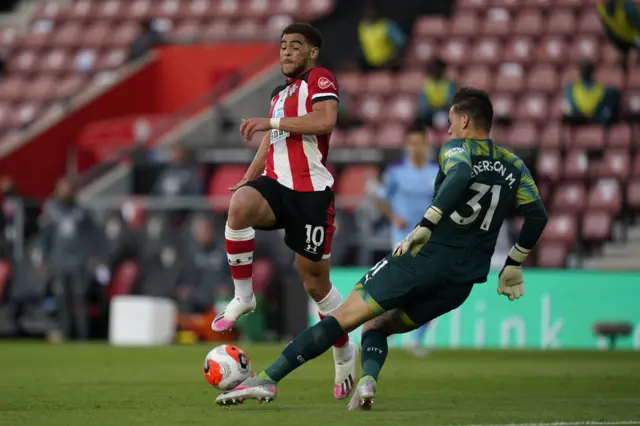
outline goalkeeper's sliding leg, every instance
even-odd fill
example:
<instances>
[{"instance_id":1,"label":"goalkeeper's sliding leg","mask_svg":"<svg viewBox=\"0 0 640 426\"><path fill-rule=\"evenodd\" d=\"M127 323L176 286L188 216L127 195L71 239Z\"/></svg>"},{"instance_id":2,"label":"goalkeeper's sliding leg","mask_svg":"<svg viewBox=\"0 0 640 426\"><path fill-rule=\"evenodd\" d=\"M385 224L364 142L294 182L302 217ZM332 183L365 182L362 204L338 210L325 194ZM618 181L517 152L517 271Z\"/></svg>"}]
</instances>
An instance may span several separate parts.
<instances>
[{"instance_id":1,"label":"goalkeeper's sliding leg","mask_svg":"<svg viewBox=\"0 0 640 426\"><path fill-rule=\"evenodd\" d=\"M233 390L220 395L215 401L221 406L235 405L249 398L269 402L277 397L276 385L290 373L305 363L317 357L329 349L340 336L353 330L370 320L390 311L397 310L395 314L391 313L386 315L398 315L405 323L415 327L419 325L425 317L430 320L460 306L467 298L473 285L452 285L446 281L438 279L439 275L432 272L438 262L430 262L428 258L407 256L396 258L388 256L371 269L361 280L343 305L312 327L308 328L286 347L279 358L263 371L248 379ZM363 361L368 361L365 373L376 376L379 372L385 359L376 361L365 355ZM380 339L373 339L371 343L364 342L369 348L379 343Z\"/></svg>"}]
</instances>

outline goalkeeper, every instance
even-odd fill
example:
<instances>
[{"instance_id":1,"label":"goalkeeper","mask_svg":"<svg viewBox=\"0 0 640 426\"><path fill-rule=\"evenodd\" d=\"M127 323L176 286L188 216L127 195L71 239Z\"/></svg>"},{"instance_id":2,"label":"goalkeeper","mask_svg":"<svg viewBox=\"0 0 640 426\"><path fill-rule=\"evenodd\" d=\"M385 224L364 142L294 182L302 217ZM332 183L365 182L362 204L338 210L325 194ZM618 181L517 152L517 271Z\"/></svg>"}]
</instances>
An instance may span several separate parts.
<instances>
[{"instance_id":1,"label":"goalkeeper","mask_svg":"<svg viewBox=\"0 0 640 426\"><path fill-rule=\"evenodd\" d=\"M276 384L296 368L326 351L342 335L365 323L362 338L362 359L363 375L348 406L350 410L371 407L375 397L378 376L387 356L387 336L407 332L460 306L468 297L474 285L486 281L500 228L509 212L515 208L525 219L517 244L512 248L499 275L498 293L513 301L525 295L521 266L545 228L547 215L532 177L522 160L507 150L494 144L489 137L493 114L492 104L487 94L476 89L460 89L454 96L449 115L451 140L443 145L439 158L439 171L435 185L435 197L421 221L392 253L373 267L358 283L343 306L314 326L306 330L286 347L279 358L257 376L248 379L235 389L219 396L216 401L222 405L233 405L246 399L271 400L276 397Z\"/></svg>"}]
</instances>

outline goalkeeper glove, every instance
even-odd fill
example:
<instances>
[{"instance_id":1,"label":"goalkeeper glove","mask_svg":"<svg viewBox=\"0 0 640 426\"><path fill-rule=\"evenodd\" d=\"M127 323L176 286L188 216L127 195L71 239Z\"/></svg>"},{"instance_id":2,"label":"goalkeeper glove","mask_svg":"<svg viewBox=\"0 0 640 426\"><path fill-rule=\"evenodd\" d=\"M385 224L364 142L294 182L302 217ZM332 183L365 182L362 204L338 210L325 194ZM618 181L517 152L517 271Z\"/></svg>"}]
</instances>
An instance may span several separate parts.
<instances>
[{"instance_id":1,"label":"goalkeeper glove","mask_svg":"<svg viewBox=\"0 0 640 426\"><path fill-rule=\"evenodd\" d=\"M438 224L442 216L442 212L438 207L430 206L427 210L422 220L395 249L393 253L393 257L398 257L410 251L411 255L415 257L422 248L429 240L431 236L433 228Z\"/></svg>"},{"instance_id":2,"label":"goalkeeper glove","mask_svg":"<svg viewBox=\"0 0 640 426\"><path fill-rule=\"evenodd\" d=\"M499 276L499 282L497 291L499 295L503 295L507 297L512 301L524 296L524 283L522 275L522 263L524 262L530 251L515 244L510 251L504 266Z\"/></svg>"}]
</instances>

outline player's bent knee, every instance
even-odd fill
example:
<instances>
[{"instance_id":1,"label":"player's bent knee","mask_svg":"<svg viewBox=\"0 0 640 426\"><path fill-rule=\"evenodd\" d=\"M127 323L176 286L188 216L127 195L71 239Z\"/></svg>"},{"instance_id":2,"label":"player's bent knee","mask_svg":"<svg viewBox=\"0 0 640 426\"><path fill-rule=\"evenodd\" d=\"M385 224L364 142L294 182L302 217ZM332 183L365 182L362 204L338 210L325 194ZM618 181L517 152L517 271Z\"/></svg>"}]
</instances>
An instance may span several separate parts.
<instances>
[{"instance_id":1,"label":"player's bent knee","mask_svg":"<svg viewBox=\"0 0 640 426\"><path fill-rule=\"evenodd\" d=\"M350 294L345 303L332 314L340 324L345 332L349 332L355 329L369 320L375 317L376 315L372 308L367 304L357 292L353 291Z\"/></svg>"},{"instance_id":2,"label":"player's bent knee","mask_svg":"<svg viewBox=\"0 0 640 426\"><path fill-rule=\"evenodd\" d=\"M230 202L228 214L228 223L231 228L236 229L243 229L252 226L253 219L258 215L258 210L260 199L260 194L252 188L246 187L242 187L235 192L232 197Z\"/></svg>"}]
</instances>

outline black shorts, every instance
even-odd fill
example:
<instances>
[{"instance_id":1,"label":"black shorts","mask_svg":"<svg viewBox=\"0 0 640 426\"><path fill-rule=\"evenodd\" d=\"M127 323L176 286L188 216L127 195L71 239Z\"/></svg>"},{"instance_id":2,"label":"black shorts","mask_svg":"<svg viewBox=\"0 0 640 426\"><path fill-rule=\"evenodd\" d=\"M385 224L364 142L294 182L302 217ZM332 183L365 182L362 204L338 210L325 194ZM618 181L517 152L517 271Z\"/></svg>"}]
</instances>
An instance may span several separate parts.
<instances>
[{"instance_id":1,"label":"black shorts","mask_svg":"<svg viewBox=\"0 0 640 426\"><path fill-rule=\"evenodd\" d=\"M474 285L474 282L456 283L446 278L443 274L442 263L441 259L420 254L416 257L406 254L398 258L389 255L369 270L356 286L356 290L377 315L389 310L398 309L404 322L409 326L417 327L459 307L468 297Z\"/></svg>"},{"instance_id":2,"label":"black shorts","mask_svg":"<svg viewBox=\"0 0 640 426\"><path fill-rule=\"evenodd\" d=\"M334 219L335 215L334 206L334 193L329 187L323 191L307 192L295 191L284 186L273 179L262 175L257 179L247 182L246 185L256 189L269 204L276 218L276 224L268 229L260 228L256 229L270 230L285 229L285 243L296 253L308 259L316 262L330 257L332 237L335 231Z\"/></svg>"}]
</instances>

